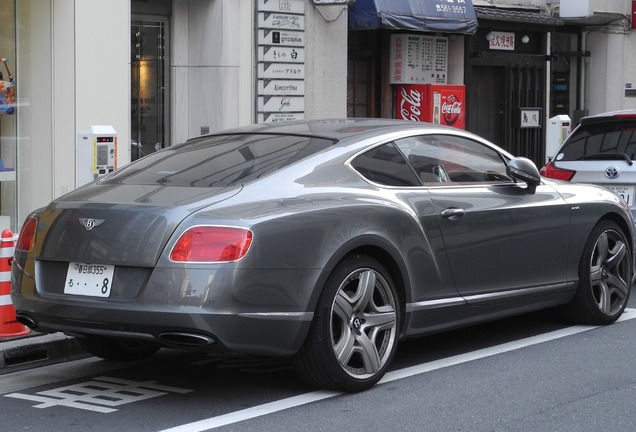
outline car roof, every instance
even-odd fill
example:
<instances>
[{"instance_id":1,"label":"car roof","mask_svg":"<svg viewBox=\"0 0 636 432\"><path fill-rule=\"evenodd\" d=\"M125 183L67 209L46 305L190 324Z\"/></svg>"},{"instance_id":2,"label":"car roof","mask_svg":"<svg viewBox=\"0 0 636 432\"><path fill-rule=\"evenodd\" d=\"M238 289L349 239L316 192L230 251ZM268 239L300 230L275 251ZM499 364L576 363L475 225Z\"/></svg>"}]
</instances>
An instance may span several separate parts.
<instances>
[{"instance_id":1,"label":"car roof","mask_svg":"<svg viewBox=\"0 0 636 432\"><path fill-rule=\"evenodd\" d=\"M420 122L413 122L395 119L375 118L334 118L332 119L304 120L298 120L280 123L262 123L219 131L209 135L225 135L235 133L259 133L309 135L339 140L352 136L361 136L368 132L373 135L393 132L398 128L405 130L414 129L437 129L442 128L457 131L457 129L435 124Z\"/></svg>"},{"instance_id":2,"label":"car roof","mask_svg":"<svg viewBox=\"0 0 636 432\"><path fill-rule=\"evenodd\" d=\"M280 123L264 123L251 125L219 131L205 136L220 136L232 134L286 134L318 137L332 140L343 144L350 138L355 137L357 141L384 135L388 135L398 132L440 133L449 132L456 135L462 135L468 138L473 138L487 142L509 157L512 155L494 144L483 138L464 130L448 126L430 123L409 121L396 119L376 118L325 118L327 119L304 120L298 120Z\"/></svg>"}]
</instances>

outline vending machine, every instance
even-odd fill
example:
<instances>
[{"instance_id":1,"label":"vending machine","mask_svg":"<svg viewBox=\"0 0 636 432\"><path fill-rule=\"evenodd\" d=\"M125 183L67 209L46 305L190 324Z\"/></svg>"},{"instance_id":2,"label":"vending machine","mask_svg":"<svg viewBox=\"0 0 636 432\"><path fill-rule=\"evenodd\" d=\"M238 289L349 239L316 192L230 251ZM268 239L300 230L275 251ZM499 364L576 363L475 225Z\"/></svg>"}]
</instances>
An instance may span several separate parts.
<instances>
[{"instance_id":1,"label":"vending machine","mask_svg":"<svg viewBox=\"0 0 636 432\"><path fill-rule=\"evenodd\" d=\"M396 96L395 117L399 119L433 123L465 129L465 85L419 84L400 84L395 86L396 90Z\"/></svg>"}]
</instances>

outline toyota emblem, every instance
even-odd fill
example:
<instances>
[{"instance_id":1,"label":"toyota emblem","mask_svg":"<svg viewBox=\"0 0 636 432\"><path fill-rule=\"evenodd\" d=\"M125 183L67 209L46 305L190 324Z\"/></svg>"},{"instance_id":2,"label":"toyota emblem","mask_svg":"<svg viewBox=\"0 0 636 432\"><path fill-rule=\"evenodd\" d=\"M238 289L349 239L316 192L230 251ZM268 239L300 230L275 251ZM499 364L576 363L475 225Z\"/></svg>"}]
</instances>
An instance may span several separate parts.
<instances>
[{"instance_id":1,"label":"toyota emblem","mask_svg":"<svg viewBox=\"0 0 636 432\"><path fill-rule=\"evenodd\" d=\"M608 179L613 179L617 178L620 174L620 172L618 168L614 167L609 167L605 170L605 174Z\"/></svg>"}]
</instances>

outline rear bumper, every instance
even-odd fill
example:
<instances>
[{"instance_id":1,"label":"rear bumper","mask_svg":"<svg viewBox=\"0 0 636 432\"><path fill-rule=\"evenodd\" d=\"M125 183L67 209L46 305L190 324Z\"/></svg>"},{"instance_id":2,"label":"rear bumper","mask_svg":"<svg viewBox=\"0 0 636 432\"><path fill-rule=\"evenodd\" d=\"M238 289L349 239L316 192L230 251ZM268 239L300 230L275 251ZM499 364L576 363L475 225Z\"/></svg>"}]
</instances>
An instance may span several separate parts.
<instances>
[{"instance_id":1,"label":"rear bumper","mask_svg":"<svg viewBox=\"0 0 636 432\"><path fill-rule=\"evenodd\" d=\"M61 332L75 336L94 335L156 342L163 346L263 355L289 355L298 351L304 341L313 317L312 296L313 288L321 274L320 270L277 269L273 270L199 267L195 268L115 269L111 297L103 298L64 294L65 273L69 263L30 263L18 260L12 265L12 301L19 321L38 331L46 333Z\"/></svg>"},{"instance_id":2,"label":"rear bumper","mask_svg":"<svg viewBox=\"0 0 636 432\"><path fill-rule=\"evenodd\" d=\"M116 338L154 342L166 347L203 350L213 352L227 352L264 355L291 355L298 351L303 342L313 316L313 313L252 315L248 316L235 315L191 313L186 311L170 313L162 312L133 311L129 312L79 308L61 306L47 308L45 313L24 309L17 309L16 314L19 321L40 332L46 333L61 332L71 336L97 335Z\"/></svg>"}]
</instances>

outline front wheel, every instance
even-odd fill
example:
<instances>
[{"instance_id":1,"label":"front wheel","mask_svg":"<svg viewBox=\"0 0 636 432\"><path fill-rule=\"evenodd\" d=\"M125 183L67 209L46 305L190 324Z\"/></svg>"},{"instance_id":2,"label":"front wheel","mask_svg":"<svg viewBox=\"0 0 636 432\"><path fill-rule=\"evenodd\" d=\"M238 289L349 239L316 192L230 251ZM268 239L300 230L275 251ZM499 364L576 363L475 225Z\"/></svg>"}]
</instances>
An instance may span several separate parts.
<instances>
[{"instance_id":1,"label":"front wheel","mask_svg":"<svg viewBox=\"0 0 636 432\"><path fill-rule=\"evenodd\" d=\"M571 316L579 322L596 325L602 325L609 324L617 320L623 312L629 299L632 274L632 257L629 243L620 227L616 223L605 220L595 226L588 239L581 258L579 269L579 285L577 293L568 307Z\"/></svg>"},{"instance_id":2,"label":"front wheel","mask_svg":"<svg viewBox=\"0 0 636 432\"><path fill-rule=\"evenodd\" d=\"M303 346L294 359L299 374L309 383L319 387L344 391L359 391L367 389L376 384L385 373L396 351L398 339L399 307L397 292L388 272L379 262L367 256L357 255L345 258L333 271L328 279L320 298L308 336Z\"/></svg>"}]
</instances>

